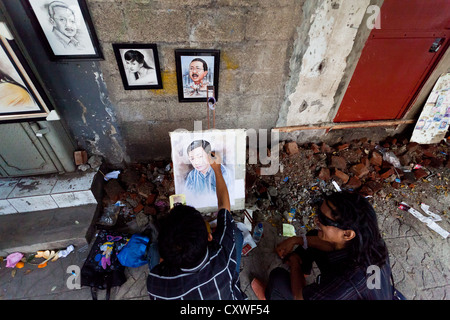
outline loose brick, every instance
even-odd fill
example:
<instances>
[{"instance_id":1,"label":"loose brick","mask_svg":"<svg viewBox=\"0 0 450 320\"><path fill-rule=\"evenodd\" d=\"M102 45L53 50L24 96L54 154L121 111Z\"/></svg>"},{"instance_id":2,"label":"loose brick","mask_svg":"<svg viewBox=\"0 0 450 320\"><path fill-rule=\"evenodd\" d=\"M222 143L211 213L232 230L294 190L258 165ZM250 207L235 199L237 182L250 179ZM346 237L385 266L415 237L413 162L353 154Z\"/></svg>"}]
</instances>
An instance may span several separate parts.
<instances>
[{"instance_id":1,"label":"loose brick","mask_svg":"<svg viewBox=\"0 0 450 320\"><path fill-rule=\"evenodd\" d=\"M362 178L368 174L369 172L368 168L362 163L358 163L360 164L354 165L350 168L350 172L354 173L355 175L356 176L361 179Z\"/></svg>"},{"instance_id":2,"label":"loose brick","mask_svg":"<svg viewBox=\"0 0 450 320\"><path fill-rule=\"evenodd\" d=\"M413 171L414 173L415 178L418 180L422 178L424 178L429 175L428 174L424 169L420 168L418 169L417 169Z\"/></svg>"},{"instance_id":3,"label":"loose brick","mask_svg":"<svg viewBox=\"0 0 450 320\"><path fill-rule=\"evenodd\" d=\"M299 153L299 149L297 143L294 141L290 141L292 142L285 143L284 148L287 154L289 155L293 155Z\"/></svg>"},{"instance_id":4,"label":"loose brick","mask_svg":"<svg viewBox=\"0 0 450 320\"><path fill-rule=\"evenodd\" d=\"M383 179L387 179L395 173L393 169L391 167L390 169L380 174L380 177Z\"/></svg>"},{"instance_id":5,"label":"loose brick","mask_svg":"<svg viewBox=\"0 0 450 320\"><path fill-rule=\"evenodd\" d=\"M330 174L330 170L327 168L322 168L319 173L318 177L322 180L327 181L331 178Z\"/></svg>"},{"instance_id":6,"label":"loose brick","mask_svg":"<svg viewBox=\"0 0 450 320\"><path fill-rule=\"evenodd\" d=\"M347 166L346 160L342 157L338 156L332 156L331 159L331 164L330 166L340 170L345 170Z\"/></svg>"},{"instance_id":7,"label":"loose brick","mask_svg":"<svg viewBox=\"0 0 450 320\"><path fill-rule=\"evenodd\" d=\"M318 145L313 143L311 145L311 150L312 150L314 154L320 153L320 149Z\"/></svg>"},{"instance_id":8,"label":"loose brick","mask_svg":"<svg viewBox=\"0 0 450 320\"><path fill-rule=\"evenodd\" d=\"M338 169L335 169L334 174L334 176L340 179L344 184L348 182L349 178L349 176L343 172Z\"/></svg>"},{"instance_id":9,"label":"loose brick","mask_svg":"<svg viewBox=\"0 0 450 320\"><path fill-rule=\"evenodd\" d=\"M77 166L82 164L86 164L88 160L87 153L86 151L75 151L74 153L74 157L75 165L77 165Z\"/></svg>"},{"instance_id":10,"label":"loose brick","mask_svg":"<svg viewBox=\"0 0 450 320\"><path fill-rule=\"evenodd\" d=\"M144 209L144 205L140 203L135 207L134 207L133 211L135 212L133 213L137 213L143 210Z\"/></svg>"},{"instance_id":11,"label":"loose brick","mask_svg":"<svg viewBox=\"0 0 450 320\"><path fill-rule=\"evenodd\" d=\"M358 177L354 176L352 176L349 180L346 185L348 188L357 189L360 187L361 187L361 181Z\"/></svg>"},{"instance_id":12,"label":"loose brick","mask_svg":"<svg viewBox=\"0 0 450 320\"><path fill-rule=\"evenodd\" d=\"M374 166L379 166L379 168L382 164L383 158L381 154L377 152L373 151L375 152L372 152L372 157L370 159L370 164Z\"/></svg>"}]
</instances>

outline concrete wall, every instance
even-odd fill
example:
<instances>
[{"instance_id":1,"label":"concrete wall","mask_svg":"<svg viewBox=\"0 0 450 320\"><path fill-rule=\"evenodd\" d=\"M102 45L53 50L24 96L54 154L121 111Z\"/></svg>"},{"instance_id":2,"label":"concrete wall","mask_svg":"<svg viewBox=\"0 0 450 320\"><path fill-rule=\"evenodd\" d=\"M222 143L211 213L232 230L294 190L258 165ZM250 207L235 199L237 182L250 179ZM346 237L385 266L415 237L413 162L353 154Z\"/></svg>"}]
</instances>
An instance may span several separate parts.
<instances>
[{"instance_id":1,"label":"concrete wall","mask_svg":"<svg viewBox=\"0 0 450 320\"><path fill-rule=\"evenodd\" d=\"M207 128L205 103L178 103L174 50L180 48L217 49L221 51L219 90L216 118L216 128L238 128L269 129L277 126L315 124L332 120L370 31L365 24L370 15L365 12L369 4L381 5L382 0L121 0L86 0L105 59L101 61L69 62L51 62L19 1L13 0L1 0L19 39L61 114L78 145L92 154L102 155L108 163L115 165L125 162L145 161L170 157L169 132L181 128L193 130L195 120L203 120L203 128ZM155 43L158 47L163 86L162 90L124 90L112 47L112 43ZM313 134L320 137L323 132Z\"/></svg>"},{"instance_id":2,"label":"concrete wall","mask_svg":"<svg viewBox=\"0 0 450 320\"><path fill-rule=\"evenodd\" d=\"M284 98L284 86L289 76L289 62L297 29L304 17L301 13L303 1L281 0L275 1L223 0L153 1L147 0L128 1L88 0L89 6L96 30L106 58L100 63L111 100L115 107L118 121L131 161L141 161L153 158L170 158L169 132L179 128L193 130L195 120L203 120L203 128L207 128L206 103L178 103L174 50L180 48L219 49L221 57L218 102L216 112L216 128L270 128L275 126L280 106ZM157 43L162 73L163 90L124 90L111 43Z\"/></svg>"},{"instance_id":3,"label":"concrete wall","mask_svg":"<svg viewBox=\"0 0 450 320\"><path fill-rule=\"evenodd\" d=\"M300 125L317 124L332 121L336 113L344 92L341 87L345 87L350 79L371 29L366 26L371 26L371 11L367 12L368 6L374 4L381 6L382 1L359 0L331 1L323 0L319 1L307 0L304 5L304 15L309 18L304 20L294 46L294 53L291 59L291 68L292 76L286 87L286 98L280 112L280 116L277 122L277 127Z\"/></svg>"}]
</instances>

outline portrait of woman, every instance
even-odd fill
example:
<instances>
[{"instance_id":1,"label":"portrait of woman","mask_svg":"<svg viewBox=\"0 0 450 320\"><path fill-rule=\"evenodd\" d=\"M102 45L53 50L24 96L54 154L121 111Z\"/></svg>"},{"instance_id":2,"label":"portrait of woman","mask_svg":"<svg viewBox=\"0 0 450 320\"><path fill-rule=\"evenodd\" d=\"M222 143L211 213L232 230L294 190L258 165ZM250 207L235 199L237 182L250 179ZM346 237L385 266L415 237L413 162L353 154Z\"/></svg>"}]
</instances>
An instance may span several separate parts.
<instances>
[{"instance_id":1,"label":"portrait of woman","mask_svg":"<svg viewBox=\"0 0 450 320\"><path fill-rule=\"evenodd\" d=\"M145 85L157 84L157 80L156 73L154 68L149 66L146 61L144 55L140 51L136 50L129 50L124 53L125 66L127 70L127 77L129 84L136 85L140 84Z\"/></svg>"},{"instance_id":2,"label":"portrait of woman","mask_svg":"<svg viewBox=\"0 0 450 320\"><path fill-rule=\"evenodd\" d=\"M142 89L161 89L162 87L158 56L156 49L156 45L150 44L113 44L113 46L124 86L125 90Z\"/></svg>"}]
</instances>

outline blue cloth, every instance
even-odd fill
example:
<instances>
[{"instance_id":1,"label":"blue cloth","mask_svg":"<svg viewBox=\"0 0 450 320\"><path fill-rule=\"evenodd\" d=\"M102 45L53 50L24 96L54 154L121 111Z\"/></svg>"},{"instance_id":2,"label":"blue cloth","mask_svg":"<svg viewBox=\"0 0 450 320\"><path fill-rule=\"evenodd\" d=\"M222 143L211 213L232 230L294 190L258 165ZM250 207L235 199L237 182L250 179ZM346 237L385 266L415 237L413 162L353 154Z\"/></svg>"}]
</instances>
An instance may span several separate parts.
<instances>
[{"instance_id":1,"label":"blue cloth","mask_svg":"<svg viewBox=\"0 0 450 320\"><path fill-rule=\"evenodd\" d=\"M128 242L120 251L117 255L118 260L123 266L130 267L139 267L143 265L147 264L147 246L149 241L149 237L139 234L133 234Z\"/></svg>"}]
</instances>

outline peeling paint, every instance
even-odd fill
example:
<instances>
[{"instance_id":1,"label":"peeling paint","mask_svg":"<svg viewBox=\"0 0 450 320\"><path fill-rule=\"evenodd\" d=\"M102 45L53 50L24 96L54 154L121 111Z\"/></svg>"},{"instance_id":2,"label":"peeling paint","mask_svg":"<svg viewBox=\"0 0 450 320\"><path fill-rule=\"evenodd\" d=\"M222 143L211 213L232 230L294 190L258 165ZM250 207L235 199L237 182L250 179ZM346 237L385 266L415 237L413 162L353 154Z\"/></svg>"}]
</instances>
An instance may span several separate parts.
<instances>
[{"instance_id":1,"label":"peeling paint","mask_svg":"<svg viewBox=\"0 0 450 320\"><path fill-rule=\"evenodd\" d=\"M77 101L80 105L82 109L82 113L81 117L84 124L87 124L85 114L86 116L87 110L87 109L82 102L78 99L77 100Z\"/></svg>"},{"instance_id":2,"label":"peeling paint","mask_svg":"<svg viewBox=\"0 0 450 320\"><path fill-rule=\"evenodd\" d=\"M286 126L314 124L332 121L330 111L334 106L334 97L338 89L339 81L344 75L346 67L346 60L353 47L358 28L350 28L349 24L357 27L362 23L366 8L369 4L370 0L340 0L332 4L328 1L320 1L310 19L311 25L308 34L309 44L303 55L297 85L287 98L291 103L286 116ZM331 10L337 7L338 5L340 10ZM303 45L299 40L296 45Z\"/></svg>"}]
</instances>

